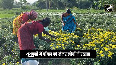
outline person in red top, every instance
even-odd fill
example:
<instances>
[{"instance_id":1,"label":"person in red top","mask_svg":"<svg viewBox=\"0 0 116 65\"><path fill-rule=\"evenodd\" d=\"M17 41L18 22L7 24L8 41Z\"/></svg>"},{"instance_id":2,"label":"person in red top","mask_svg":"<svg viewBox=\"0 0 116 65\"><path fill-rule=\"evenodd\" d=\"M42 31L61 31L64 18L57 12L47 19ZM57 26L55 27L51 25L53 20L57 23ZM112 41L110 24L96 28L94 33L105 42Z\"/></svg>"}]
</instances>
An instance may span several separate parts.
<instances>
[{"instance_id":1,"label":"person in red top","mask_svg":"<svg viewBox=\"0 0 116 65\"><path fill-rule=\"evenodd\" d=\"M45 18L45 19L37 21L27 22L26 22L23 24L22 25L19 29L18 32L18 41L20 49L21 50L33 50L35 48L33 40L33 36L34 34L38 34L39 35L39 39L45 40L46 42L50 42L50 40L48 39L43 38L42 35L42 31L45 35L46 34L52 37L56 37L50 34L46 31L45 32L44 27L47 27L50 23L51 19L50 21L50 18Z\"/></svg>"}]
</instances>

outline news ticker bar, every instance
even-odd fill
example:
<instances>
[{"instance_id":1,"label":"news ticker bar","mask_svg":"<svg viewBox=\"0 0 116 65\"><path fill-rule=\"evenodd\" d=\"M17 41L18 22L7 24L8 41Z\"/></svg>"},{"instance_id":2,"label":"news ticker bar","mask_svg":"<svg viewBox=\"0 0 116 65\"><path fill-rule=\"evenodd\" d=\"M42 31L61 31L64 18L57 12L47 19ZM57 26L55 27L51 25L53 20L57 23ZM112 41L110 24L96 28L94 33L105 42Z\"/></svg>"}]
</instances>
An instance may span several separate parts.
<instances>
[{"instance_id":1,"label":"news ticker bar","mask_svg":"<svg viewBox=\"0 0 116 65\"><path fill-rule=\"evenodd\" d=\"M20 58L96 58L96 50L20 50Z\"/></svg>"}]
</instances>

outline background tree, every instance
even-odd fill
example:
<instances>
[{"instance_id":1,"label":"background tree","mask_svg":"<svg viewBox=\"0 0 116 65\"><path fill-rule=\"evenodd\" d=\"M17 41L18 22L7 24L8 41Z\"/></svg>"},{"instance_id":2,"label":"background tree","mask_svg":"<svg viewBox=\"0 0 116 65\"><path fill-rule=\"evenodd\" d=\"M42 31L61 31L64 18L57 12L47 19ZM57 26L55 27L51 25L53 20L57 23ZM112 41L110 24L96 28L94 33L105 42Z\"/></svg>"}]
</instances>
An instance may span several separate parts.
<instances>
[{"instance_id":1,"label":"background tree","mask_svg":"<svg viewBox=\"0 0 116 65\"><path fill-rule=\"evenodd\" d=\"M25 0L20 0L21 7L21 9L23 5L26 5L27 1Z\"/></svg>"},{"instance_id":2,"label":"background tree","mask_svg":"<svg viewBox=\"0 0 116 65\"><path fill-rule=\"evenodd\" d=\"M3 9L12 9L14 1L15 0L1 0L1 5Z\"/></svg>"},{"instance_id":3,"label":"background tree","mask_svg":"<svg viewBox=\"0 0 116 65\"><path fill-rule=\"evenodd\" d=\"M78 7L76 8L85 9L91 8L98 9L104 9L104 4L114 4L115 5L116 4L116 0L48 0L48 3L47 1L48 9L64 9L68 7L69 8ZM42 9L46 9L46 2L47 0L39 0L33 4L35 5L39 8Z\"/></svg>"},{"instance_id":4,"label":"background tree","mask_svg":"<svg viewBox=\"0 0 116 65\"><path fill-rule=\"evenodd\" d=\"M0 0L0 9L2 6L2 1Z\"/></svg>"},{"instance_id":5,"label":"background tree","mask_svg":"<svg viewBox=\"0 0 116 65\"><path fill-rule=\"evenodd\" d=\"M40 9L45 9L46 7L46 0L39 0L33 3L33 5L34 5Z\"/></svg>"}]
</instances>

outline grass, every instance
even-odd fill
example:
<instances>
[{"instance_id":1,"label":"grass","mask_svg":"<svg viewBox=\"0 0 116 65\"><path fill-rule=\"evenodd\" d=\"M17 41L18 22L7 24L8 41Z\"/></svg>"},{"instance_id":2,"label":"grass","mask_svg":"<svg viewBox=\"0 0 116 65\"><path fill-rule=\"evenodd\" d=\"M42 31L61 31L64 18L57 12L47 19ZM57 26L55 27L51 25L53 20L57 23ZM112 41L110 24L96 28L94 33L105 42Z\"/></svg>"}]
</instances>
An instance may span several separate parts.
<instances>
[{"instance_id":1,"label":"grass","mask_svg":"<svg viewBox=\"0 0 116 65\"><path fill-rule=\"evenodd\" d=\"M14 16L16 14L0 14L0 18L9 18Z\"/></svg>"}]
</instances>

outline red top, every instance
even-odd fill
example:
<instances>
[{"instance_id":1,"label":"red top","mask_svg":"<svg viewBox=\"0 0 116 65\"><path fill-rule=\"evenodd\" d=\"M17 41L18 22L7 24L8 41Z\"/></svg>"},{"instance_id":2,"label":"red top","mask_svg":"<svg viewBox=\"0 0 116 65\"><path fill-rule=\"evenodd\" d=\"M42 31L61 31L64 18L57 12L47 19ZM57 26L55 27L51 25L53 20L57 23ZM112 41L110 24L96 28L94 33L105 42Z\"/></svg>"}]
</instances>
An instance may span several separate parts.
<instances>
[{"instance_id":1,"label":"red top","mask_svg":"<svg viewBox=\"0 0 116 65\"><path fill-rule=\"evenodd\" d=\"M31 33L33 34L37 34L43 32L44 26L38 22L40 22L40 20L38 21L32 21L32 25L30 25L28 26Z\"/></svg>"},{"instance_id":2,"label":"red top","mask_svg":"<svg viewBox=\"0 0 116 65\"><path fill-rule=\"evenodd\" d=\"M31 23L27 22L26 22L23 24L22 25L19 29L18 32L18 41L20 49L21 50L31 50L35 48L33 40L33 34L37 34L43 32L44 28L42 24L38 23L41 21L32 21L32 23L30 22Z\"/></svg>"}]
</instances>

